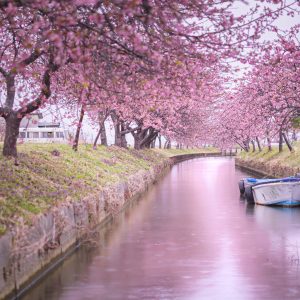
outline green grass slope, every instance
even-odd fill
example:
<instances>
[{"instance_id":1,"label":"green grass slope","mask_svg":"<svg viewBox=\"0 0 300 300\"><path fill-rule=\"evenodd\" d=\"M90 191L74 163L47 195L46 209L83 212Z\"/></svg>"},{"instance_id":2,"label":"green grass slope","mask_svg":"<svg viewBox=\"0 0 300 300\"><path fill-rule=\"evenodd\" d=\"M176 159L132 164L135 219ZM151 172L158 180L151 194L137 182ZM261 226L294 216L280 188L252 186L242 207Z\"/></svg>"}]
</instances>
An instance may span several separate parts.
<instances>
[{"instance_id":1,"label":"green grass slope","mask_svg":"<svg viewBox=\"0 0 300 300\"><path fill-rule=\"evenodd\" d=\"M281 152L278 151L278 147L273 147L272 151L268 151L268 148L266 147L260 152L256 151L256 152L249 151L248 153L244 151L239 154L240 159L260 161L264 163L279 164L283 166L292 167L300 167L300 143L298 142L294 144L294 152L290 152L288 148L285 146L283 147L283 151Z\"/></svg>"},{"instance_id":2,"label":"green grass slope","mask_svg":"<svg viewBox=\"0 0 300 300\"><path fill-rule=\"evenodd\" d=\"M17 222L18 217L23 217L24 221L30 223L31 218L35 215L45 211L58 203L67 199L75 200L96 192L109 183L116 182L140 170L147 170L152 166L161 162L168 157L181 154L199 152L204 151L200 149L178 150L144 150L124 149L112 146L108 147L99 146L97 150L93 150L90 145L80 145L78 152L74 152L69 145L59 144L22 144L18 146L19 156L17 167L13 159L9 160L0 155L0 234L5 232L8 225ZM209 149L205 151L213 151Z\"/></svg>"},{"instance_id":3,"label":"green grass slope","mask_svg":"<svg viewBox=\"0 0 300 300\"><path fill-rule=\"evenodd\" d=\"M53 205L65 199L79 199L89 194L97 192L101 187L119 180L142 169L147 170L153 165L161 161L166 158L162 155L150 150L141 151L127 150L115 147L99 147L94 151L91 146L81 145L78 152L74 152L69 145L55 144L24 144L19 146L19 166L14 165L14 160L7 160L0 154L0 233L5 230L7 222L14 222L16 216L21 216L28 220L31 216L39 213L45 211ZM60 152L58 156L54 155L53 150Z\"/></svg>"}]
</instances>

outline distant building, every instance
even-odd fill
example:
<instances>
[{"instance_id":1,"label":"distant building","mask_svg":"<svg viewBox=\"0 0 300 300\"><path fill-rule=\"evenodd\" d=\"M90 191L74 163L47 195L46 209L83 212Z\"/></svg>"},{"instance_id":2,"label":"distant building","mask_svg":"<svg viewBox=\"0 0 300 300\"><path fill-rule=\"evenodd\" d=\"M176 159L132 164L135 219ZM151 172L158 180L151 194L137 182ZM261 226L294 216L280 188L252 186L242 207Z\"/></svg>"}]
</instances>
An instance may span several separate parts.
<instances>
[{"instance_id":1,"label":"distant building","mask_svg":"<svg viewBox=\"0 0 300 300\"><path fill-rule=\"evenodd\" d=\"M68 132L61 128L59 123L44 122L42 113L33 113L22 119L20 126L19 134L19 138L25 142L29 142L46 143L58 142L62 143L67 142L68 136Z\"/></svg>"}]
</instances>

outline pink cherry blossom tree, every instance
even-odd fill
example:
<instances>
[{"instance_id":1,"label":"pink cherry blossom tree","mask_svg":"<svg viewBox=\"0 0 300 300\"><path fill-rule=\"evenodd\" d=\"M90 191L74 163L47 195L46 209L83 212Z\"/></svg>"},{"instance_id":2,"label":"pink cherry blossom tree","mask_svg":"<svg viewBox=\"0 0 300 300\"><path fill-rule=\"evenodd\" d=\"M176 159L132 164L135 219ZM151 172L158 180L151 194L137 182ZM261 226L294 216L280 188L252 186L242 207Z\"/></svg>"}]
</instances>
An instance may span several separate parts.
<instances>
[{"instance_id":1,"label":"pink cherry blossom tree","mask_svg":"<svg viewBox=\"0 0 300 300\"><path fill-rule=\"evenodd\" d=\"M187 93L188 88L183 92L172 86L177 93L170 91L169 78L173 76L171 68L174 64L183 65L181 76L177 70L177 79L184 76L186 66L190 66L196 59L203 63L204 67L211 66L223 59L239 55L245 46L249 47L267 29L275 29L272 23L280 14L292 11L297 1L273 1L274 5L261 6L261 1L256 1L244 15L234 15L233 0L216 1L194 0L168 2L159 0L109 1L92 0L88 1L76 0L69 1L49 0L0 0L0 89L6 97L0 107L0 116L5 119L6 128L3 152L4 156L17 156L16 145L20 122L22 118L51 101L51 91L61 89L67 91L64 86L58 84L54 78L59 72L73 73L67 70L74 65L79 66L77 75L93 73L94 68L115 70L114 76L118 81L113 85L119 85L121 92L117 91L113 98L116 114L116 123L121 135L128 130L127 110L132 111L126 104L136 100L145 108L131 117L131 121L142 121L149 134L157 131L157 127L164 127L149 121L159 110L152 111L145 102L150 101L139 91L133 95L131 79L136 85L138 76L149 82L156 82L158 87L152 86L152 96L162 95L169 101L173 100L175 104L172 112L178 113L177 97L184 99L183 93ZM83 97L78 97L78 103L82 105L86 101L87 95L96 103L99 89L90 87L90 91ZM120 95L128 98L121 100ZM189 87L193 88L193 79ZM147 105L149 113L145 115ZM126 121L120 113L126 116ZM131 86L130 97L128 90Z\"/></svg>"},{"instance_id":2,"label":"pink cherry blossom tree","mask_svg":"<svg viewBox=\"0 0 300 300\"><path fill-rule=\"evenodd\" d=\"M282 144L284 140L291 152L293 148L289 140L288 133L292 126L292 120L299 115L300 110L299 93L300 86L299 83L300 67L299 63L300 53L300 49L294 39L287 40L281 39L278 43L264 49L263 54L251 71L247 73L243 79L238 85L235 92L230 95L229 99L224 106L222 115L223 127L227 132L227 140L237 143L248 152L250 142L254 145L255 140L260 148L259 138L267 140L269 151L271 148L271 140L275 135L279 137L279 151L282 151Z\"/></svg>"}]
</instances>

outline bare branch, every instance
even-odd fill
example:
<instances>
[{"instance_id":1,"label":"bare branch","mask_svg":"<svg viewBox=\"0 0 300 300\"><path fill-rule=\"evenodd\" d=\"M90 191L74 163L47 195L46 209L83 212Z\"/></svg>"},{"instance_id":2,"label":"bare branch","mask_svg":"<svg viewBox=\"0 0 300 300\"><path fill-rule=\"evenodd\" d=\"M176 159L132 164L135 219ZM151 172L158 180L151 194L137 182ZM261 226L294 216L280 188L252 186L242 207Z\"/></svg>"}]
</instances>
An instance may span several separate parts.
<instances>
[{"instance_id":1,"label":"bare branch","mask_svg":"<svg viewBox=\"0 0 300 300\"><path fill-rule=\"evenodd\" d=\"M141 129L141 125L140 127L132 128L128 127L128 129L120 132L120 134L125 135L123 134L133 133L133 132L138 130Z\"/></svg>"},{"instance_id":2,"label":"bare branch","mask_svg":"<svg viewBox=\"0 0 300 300\"><path fill-rule=\"evenodd\" d=\"M52 73L56 72L59 68L59 66L55 64L51 62L50 61L49 66L45 72L44 73L42 83L43 83L41 92L39 96L34 100L30 102L26 105L25 106L20 108L17 112L18 113L23 117L26 115L31 113L39 108L43 102L49 98L50 98L51 94L51 73Z\"/></svg>"},{"instance_id":3,"label":"bare branch","mask_svg":"<svg viewBox=\"0 0 300 300\"><path fill-rule=\"evenodd\" d=\"M0 68L0 72L5 78L9 75L8 74L1 66Z\"/></svg>"},{"instance_id":4,"label":"bare branch","mask_svg":"<svg viewBox=\"0 0 300 300\"><path fill-rule=\"evenodd\" d=\"M18 64L19 66L23 67L27 66L37 60L44 52L40 50L37 48L35 48L33 52L26 58Z\"/></svg>"},{"instance_id":5,"label":"bare branch","mask_svg":"<svg viewBox=\"0 0 300 300\"><path fill-rule=\"evenodd\" d=\"M18 7L25 6L30 4L34 1L30 0L17 0L13 1L7 0L0 0L0 8L4 8L8 6L12 1L14 5Z\"/></svg>"}]
</instances>

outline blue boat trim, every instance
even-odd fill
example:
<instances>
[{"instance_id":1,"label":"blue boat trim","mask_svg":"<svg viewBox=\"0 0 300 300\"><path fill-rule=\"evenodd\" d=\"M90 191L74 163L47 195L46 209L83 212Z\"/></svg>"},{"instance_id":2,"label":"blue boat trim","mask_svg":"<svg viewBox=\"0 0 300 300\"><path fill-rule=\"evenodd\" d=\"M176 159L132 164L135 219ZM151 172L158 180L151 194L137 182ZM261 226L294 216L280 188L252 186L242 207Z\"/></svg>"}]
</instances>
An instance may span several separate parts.
<instances>
[{"instance_id":1,"label":"blue boat trim","mask_svg":"<svg viewBox=\"0 0 300 300\"><path fill-rule=\"evenodd\" d=\"M298 206L300 205L300 201L294 200L280 200L282 201L277 201L266 203L262 204L264 203L256 203L259 204L267 206L273 205L284 206Z\"/></svg>"},{"instance_id":2,"label":"blue boat trim","mask_svg":"<svg viewBox=\"0 0 300 300\"><path fill-rule=\"evenodd\" d=\"M250 178L246 178L245 177L244 182L250 184L248 185L254 186L262 184L272 183L283 182L300 182L300 178L298 177L284 177L286 178L268 179L262 179Z\"/></svg>"}]
</instances>

